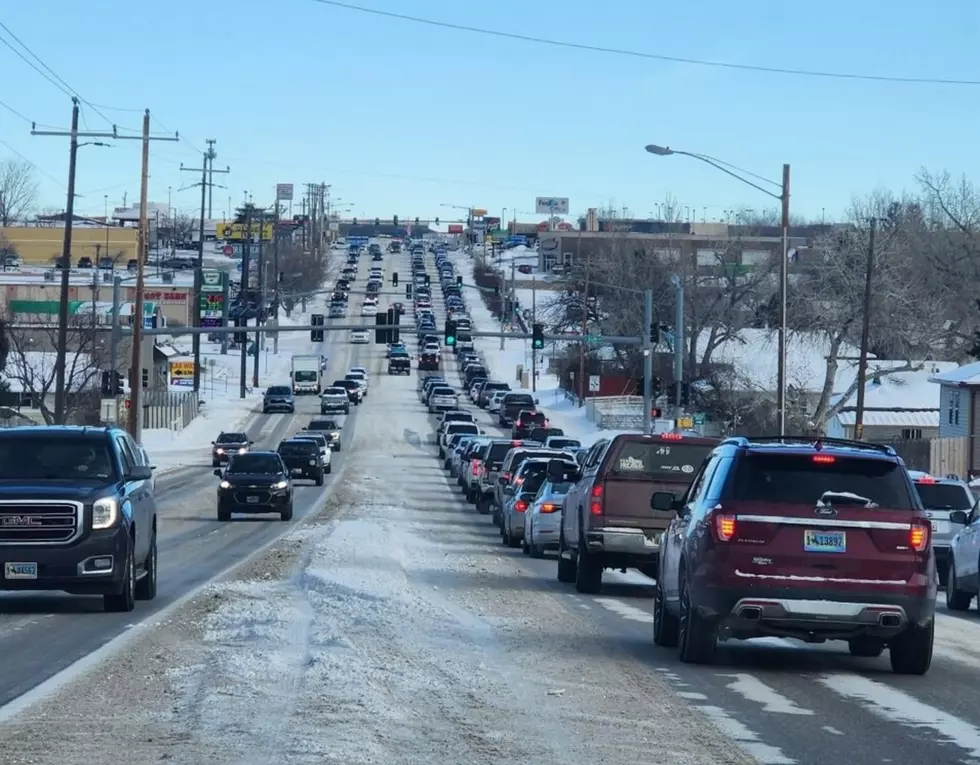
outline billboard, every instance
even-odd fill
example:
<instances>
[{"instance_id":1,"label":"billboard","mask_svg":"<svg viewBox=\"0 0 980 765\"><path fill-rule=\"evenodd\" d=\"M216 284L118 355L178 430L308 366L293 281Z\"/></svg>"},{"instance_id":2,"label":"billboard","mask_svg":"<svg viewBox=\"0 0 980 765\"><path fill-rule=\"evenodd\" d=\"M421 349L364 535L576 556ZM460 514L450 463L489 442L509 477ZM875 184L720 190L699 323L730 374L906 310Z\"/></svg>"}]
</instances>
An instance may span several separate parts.
<instances>
[{"instance_id":1,"label":"billboard","mask_svg":"<svg viewBox=\"0 0 980 765\"><path fill-rule=\"evenodd\" d=\"M452 234L464 234L464 226L461 224L449 224L448 226L447 233Z\"/></svg>"},{"instance_id":2,"label":"billboard","mask_svg":"<svg viewBox=\"0 0 980 765\"><path fill-rule=\"evenodd\" d=\"M193 361L181 360L170 361L169 368L171 385L192 387L195 366Z\"/></svg>"},{"instance_id":3,"label":"billboard","mask_svg":"<svg viewBox=\"0 0 980 765\"><path fill-rule=\"evenodd\" d=\"M293 198L294 186L290 183L279 183L276 188L276 199L282 201L291 201Z\"/></svg>"},{"instance_id":4,"label":"billboard","mask_svg":"<svg viewBox=\"0 0 980 765\"><path fill-rule=\"evenodd\" d=\"M226 240L243 240L247 238L246 233L247 224L237 223L216 223L216 238ZM261 230L261 237L263 241L272 241L274 232L274 223L266 223L260 224L258 221L251 223L251 232L252 237L258 236Z\"/></svg>"},{"instance_id":5,"label":"billboard","mask_svg":"<svg viewBox=\"0 0 980 765\"><path fill-rule=\"evenodd\" d=\"M545 197L536 197L536 214L563 215L569 214L569 198Z\"/></svg>"}]
</instances>

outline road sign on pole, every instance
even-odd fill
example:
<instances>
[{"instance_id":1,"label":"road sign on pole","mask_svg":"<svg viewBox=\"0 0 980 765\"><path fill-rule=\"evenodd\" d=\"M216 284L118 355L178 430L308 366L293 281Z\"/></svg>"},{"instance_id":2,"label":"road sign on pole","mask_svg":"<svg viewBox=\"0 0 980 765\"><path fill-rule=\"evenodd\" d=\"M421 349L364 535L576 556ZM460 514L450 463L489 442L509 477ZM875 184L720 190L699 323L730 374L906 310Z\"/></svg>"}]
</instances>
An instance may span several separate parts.
<instances>
[{"instance_id":1,"label":"road sign on pole","mask_svg":"<svg viewBox=\"0 0 980 765\"><path fill-rule=\"evenodd\" d=\"M293 201L294 185L290 183L281 183L277 185L277 192L276 190L277 201Z\"/></svg>"}]
</instances>

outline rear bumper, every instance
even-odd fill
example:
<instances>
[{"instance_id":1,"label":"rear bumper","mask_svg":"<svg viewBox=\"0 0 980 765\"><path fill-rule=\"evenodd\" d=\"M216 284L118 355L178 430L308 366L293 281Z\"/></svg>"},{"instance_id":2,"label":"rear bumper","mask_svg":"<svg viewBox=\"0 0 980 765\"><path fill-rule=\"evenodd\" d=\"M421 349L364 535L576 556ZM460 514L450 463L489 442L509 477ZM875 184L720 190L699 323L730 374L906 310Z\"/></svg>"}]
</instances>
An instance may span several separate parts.
<instances>
[{"instance_id":1,"label":"rear bumper","mask_svg":"<svg viewBox=\"0 0 980 765\"><path fill-rule=\"evenodd\" d=\"M264 402L263 407L266 412L279 412L292 413L294 412L295 406L293 402Z\"/></svg>"},{"instance_id":2,"label":"rear bumper","mask_svg":"<svg viewBox=\"0 0 980 765\"><path fill-rule=\"evenodd\" d=\"M724 590L695 586L691 601L701 616L722 624L722 632L737 637L774 636L795 637L807 640L844 639L862 635L886 639L899 633L911 624L925 625L933 618L935 610L935 592L932 597L870 589L844 592L821 588L761 587Z\"/></svg>"},{"instance_id":3,"label":"rear bumper","mask_svg":"<svg viewBox=\"0 0 980 765\"><path fill-rule=\"evenodd\" d=\"M658 559L660 550L660 542L663 532L659 531L647 533L640 529L630 528L604 528L586 532L586 547L590 552L613 558L617 561L607 564L616 567L618 560L625 560L624 566L646 565Z\"/></svg>"}]
</instances>

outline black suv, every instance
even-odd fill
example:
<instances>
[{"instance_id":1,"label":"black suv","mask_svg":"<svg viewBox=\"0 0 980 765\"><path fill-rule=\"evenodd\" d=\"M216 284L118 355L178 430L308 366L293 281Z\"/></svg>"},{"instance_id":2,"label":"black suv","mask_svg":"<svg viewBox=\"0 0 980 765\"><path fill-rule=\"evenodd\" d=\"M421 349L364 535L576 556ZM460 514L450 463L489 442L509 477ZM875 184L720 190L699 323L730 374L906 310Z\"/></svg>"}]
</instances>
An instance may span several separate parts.
<instances>
[{"instance_id":1,"label":"black suv","mask_svg":"<svg viewBox=\"0 0 980 765\"><path fill-rule=\"evenodd\" d=\"M718 639L746 639L764 636L792 637L811 643L847 641L851 655L874 658L888 648L893 672L923 675L930 667L933 650L935 604L938 580L929 519L902 460L891 447L840 439L795 437L737 438L726 439L698 466L687 464L678 467L695 477L682 496L655 490L650 501L652 510L676 514L663 535L654 601L653 641L660 646L679 646L681 661L705 664L712 659ZM645 464L622 457L616 467L625 475L647 469ZM666 443L650 457L669 466L676 465Z\"/></svg>"},{"instance_id":2,"label":"black suv","mask_svg":"<svg viewBox=\"0 0 980 765\"><path fill-rule=\"evenodd\" d=\"M293 479L306 479L313 480L317 486L323 486L325 469L318 444L314 440L294 439L281 441L277 449L279 455Z\"/></svg>"},{"instance_id":3,"label":"black suv","mask_svg":"<svg viewBox=\"0 0 980 765\"><path fill-rule=\"evenodd\" d=\"M521 410L513 424L512 431L512 439L529 439L532 430L549 429L549 423L544 413L533 410ZM560 435L563 433L556 433L553 435Z\"/></svg>"},{"instance_id":4,"label":"black suv","mask_svg":"<svg viewBox=\"0 0 980 765\"><path fill-rule=\"evenodd\" d=\"M232 513L278 513L282 521L290 521L293 516L293 486L290 473L279 454L274 451L255 451L250 453L233 455L225 471L218 469L213 473L221 479L217 492L217 517L219 521L226 522L231 520Z\"/></svg>"},{"instance_id":5,"label":"black suv","mask_svg":"<svg viewBox=\"0 0 980 765\"><path fill-rule=\"evenodd\" d=\"M153 485L153 467L147 461L146 454L125 431L113 427L33 427L0 429L0 590L58 590L81 595L102 595L105 611L126 612L134 610L136 600L152 600L157 594L157 513Z\"/></svg>"},{"instance_id":6,"label":"black suv","mask_svg":"<svg viewBox=\"0 0 980 765\"><path fill-rule=\"evenodd\" d=\"M253 444L245 432L222 432L212 444L212 467L218 467L229 460L231 456L246 453Z\"/></svg>"}]
</instances>

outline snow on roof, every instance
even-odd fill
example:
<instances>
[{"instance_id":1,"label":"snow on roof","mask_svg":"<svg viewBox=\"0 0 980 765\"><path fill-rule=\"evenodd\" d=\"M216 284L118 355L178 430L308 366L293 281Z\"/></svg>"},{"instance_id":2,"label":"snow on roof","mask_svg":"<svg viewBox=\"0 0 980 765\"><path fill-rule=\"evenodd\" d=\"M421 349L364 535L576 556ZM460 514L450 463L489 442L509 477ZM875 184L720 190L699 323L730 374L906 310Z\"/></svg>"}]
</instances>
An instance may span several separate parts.
<instances>
[{"instance_id":1,"label":"snow on roof","mask_svg":"<svg viewBox=\"0 0 980 765\"><path fill-rule=\"evenodd\" d=\"M938 408L928 411L870 411L866 409L862 418L864 426L877 426L903 428L938 428L940 423L940 412ZM856 412L852 411L838 412L837 419L842 426L854 426L856 422Z\"/></svg>"},{"instance_id":2,"label":"snow on roof","mask_svg":"<svg viewBox=\"0 0 980 765\"><path fill-rule=\"evenodd\" d=\"M869 363L864 405L866 409L891 410L940 410L939 391L932 382L935 375L958 369L956 362L941 362L935 361L913 362L914 366L922 363L923 367L920 371L894 372L876 380L872 376L876 370L899 367L907 363L900 361L877 360ZM856 406L856 391L847 402L847 406Z\"/></svg>"},{"instance_id":3,"label":"snow on roof","mask_svg":"<svg viewBox=\"0 0 980 765\"><path fill-rule=\"evenodd\" d=\"M778 375L778 331L750 328L738 331L733 338L723 341L711 354L711 363L731 365L736 376L735 388L743 390L776 391ZM810 393L818 393L823 389L830 346L829 340L824 335L790 331L787 340L787 384ZM853 382L858 362L840 361L833 391L843 391ZM857 358L859 349L845 342L839 349L838 356ZM708 338L708 332L702 332L698 337L696 346L698 359L702 357Z\"/></svg>"},{"instance_id":4,"label":"snow on roof","mask_svg":"<svg viewBox=\"0 0 980 765\"><path fill-rule=\"evenodd\" d=\"M24 351L23 353L13 351L7 355L6 367L0 374L0 379L6 384L9 391L19 393L37 393L45 387L50 388L50 393L54 392L53 382L57 355L52 352ZM89 355L85 353L68 352L66 362L66 387L70 393L100 385L100 372L94 366Z\"/></svg>"},{"instance_id":5,"label":"snow on roof","mask_svg":"<svg viewBox=\"0 0 980 765\"><path fill-rule=\"evenodd\" d=\"M957 367L947 371L943 371L930 377L933 383L961 386L980 385L980 361Z\"/></svg>"}]
</instances>

